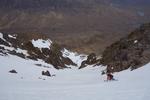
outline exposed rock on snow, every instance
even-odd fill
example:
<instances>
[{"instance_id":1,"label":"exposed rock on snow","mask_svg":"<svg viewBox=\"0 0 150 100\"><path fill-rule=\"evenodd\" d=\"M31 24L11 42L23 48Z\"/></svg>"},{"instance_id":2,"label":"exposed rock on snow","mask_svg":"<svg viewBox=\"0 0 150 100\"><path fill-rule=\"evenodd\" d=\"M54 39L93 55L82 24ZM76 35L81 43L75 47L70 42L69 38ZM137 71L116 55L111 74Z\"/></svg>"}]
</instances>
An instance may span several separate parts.
<instances>
[{"instance_id":1,"label":"exposed rock on snow","mask_svg":"<svg viewBox=\"0 0 150 100\"><path fill-rule=\"evenodd\" d=\"M83 61L82 62L80 67L78 68L80 69L85 67L89 65L93 65L97 64L100 60L101 59L97 59L97 57L95 53L90 53L92 54L88 55L87 59Z\"/></svg>"},{"instance_id":2,"label":"exposed rock on snow","mask_svg":"<svg viewBox=\"0 0 150 100\"><path fill-rule=\"evenodd\" d=\"M8 71L11 73L17 73L17 71L13 69L13 70Z\"/></svg>"},{"instance_id":3,"label":"exposed rock on snow","mask_svg":"<svg viewBox=\"0 0 150 100\"><path fill-rule=\"evenodd\" d=\"M23 58L28 59L36 60L41 59L47 63L52 64L55 68L60 69L67 68L68 65L72 65L76 66L75 61L74 63L71 59L73 58L71 58L65 56L64 58L62 51L63 48L61 47L57 44L52 42L50 39L46 38L46 36L40 35L35 33L34 36L32 33L30 37L30 34L19 34L14 36L9 34L1 33L0 34L0 52L3 54L9 54L16 55ZM72 54L73 56L73 53Z\"/></svg>"},{"instance_id":4,"label":"exposed rock on snow","mask_svg":"<svg viewBox=\"0 0 150 100\"><path fill-rule=\"evenodd\" d=\"M83 54L79 54L75 52L72 52L66 49L64 49L62 50L63 56L63 57L71 59L76 65L77 63L77 66L81 66L81 62L87 59L87 55Z\"/></svg>"},{"instance_id":5,"label":"exposed rock on snow","mask_svg":"<svg viewBox=\"0 0 150 100\"><path fill-rule=\"evenodd\" d=\"M48 70L46 71L42 71L42 75L49 76L51 76L50 72Z\"/></svg>"}]
</instances>

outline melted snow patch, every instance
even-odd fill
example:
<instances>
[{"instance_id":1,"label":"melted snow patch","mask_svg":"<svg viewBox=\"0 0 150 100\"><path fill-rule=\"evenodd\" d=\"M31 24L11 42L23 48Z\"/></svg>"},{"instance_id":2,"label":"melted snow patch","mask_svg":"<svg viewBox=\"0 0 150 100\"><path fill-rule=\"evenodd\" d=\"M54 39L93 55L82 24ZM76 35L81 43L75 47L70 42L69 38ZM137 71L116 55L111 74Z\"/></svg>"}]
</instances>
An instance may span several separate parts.
<instances>
[{"instance_id":1,"label":"melted snow patch","mask_svg":"<svg viewBox=\"0 0 150 100\"><path fill-rule=\"evenodd\" d=\"M28 50L23 50L19 48L18 47L15 51L18 53L21 53L27 56L29 56L28 52L26 51Z\"/></svg>"},{"instance_id":2,"label":"melted snow patch","mask_svg":"<svg viewBox=\"0 0 150 100\"><path fill-rule=\"evenodd\" d=\"M32 40L32 42L33 46L41 49L44 48L49 48L49 50L52 43L52 41L48 39L48 40L39 39L37 40Z\"/></svg>"},{"instance_id":3,"label":"melted snow patch","mask_svg":"<svg viewBox=\"0 0 150 100\"><path fill-rule=\"evenodd\" d=\"M4 34L0 33L0 37L3 41L7 41L3 38L3 35Z\"/></svg>"},{"instance_id":4,"label":"melted snow patch","mask_svg":"<svg viewBox=\"0 0 150 100\"><path fill-rule=\"evenodd\" d=\"M134 44L138 42L138 40L136 40L135 39Z\"/></svg>"},{"instance_id":5,"label":"melted snow patch","mask_svg":"<svg viewBox=\"0 0 150 100\"><path fill-rule=\"evenodd\" d=\"M81 62L87 59L87 55L81 54L80 56L78 53L69 51L70 50L65 49L61 52L63 53L63 57L67 58L67 57L71 59L73 62L79 66L81 65Z\"/></svg>"},{"instance_id":6,"label":"melted snow patch","mask_svg":"<svg viewBox=\"0 0 150 100\"><path fill-rule=\"evenodd\" d=\"M10 35L9 33L8 37L11 38L16 39L16 36L18 35L13 34L15 35Z\"/></svg>"}]
</instances>

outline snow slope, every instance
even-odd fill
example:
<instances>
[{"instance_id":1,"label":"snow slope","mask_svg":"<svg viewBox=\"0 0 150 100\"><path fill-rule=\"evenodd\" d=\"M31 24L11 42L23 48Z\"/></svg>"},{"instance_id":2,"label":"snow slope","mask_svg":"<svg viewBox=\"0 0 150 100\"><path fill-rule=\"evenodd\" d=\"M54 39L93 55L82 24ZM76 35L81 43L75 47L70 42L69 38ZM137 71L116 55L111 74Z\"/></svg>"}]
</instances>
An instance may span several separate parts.
<instances>
[{"instance_id":1,"label":"snow slope","mask_svg":"<svg viewBox=\"0 0 150 100\"><path fill-rule=\"evenodd\" d=\"M27 60L20 58L16 56L8 55L10 56L0 56L0 62L1 60L0 69L0 100L148 100L149 97L150 99L150 64L148 64L143 67L131 72L131 71L127 70L119 73L117 73L114 75L116 79L120 80L118 81L108 82L104 82L106 76L102 76L101 74L101 70L100 66L94 67L90 67L80 70L76 68L71 69L57 70L52 67L52 66L47 64L42 61L37 61ZM51 74L56 74L56 76L54 77L50 77L42 76L40 72L44 70L49 70ZM14 69L19 73L17 74L7 73L12 69ZM43 65L41 66L37 66L34 64L41 64Z\"/></svg>"},{"instance_id":2,"label":"snow slope","mask_svg":"<svg viewBox=\"0 0 150 100\"><path fill-rule=\"evenodd\" d=\"M83 61L87 59L87 55L83 54L79 54L75 52L72 52L66 49L63 49L62 51L63 57L67 58L65 57L67 57L71 59L76 65L77 63L77 66L80 66L82 62Z\"/></svg>"}]
</instances>

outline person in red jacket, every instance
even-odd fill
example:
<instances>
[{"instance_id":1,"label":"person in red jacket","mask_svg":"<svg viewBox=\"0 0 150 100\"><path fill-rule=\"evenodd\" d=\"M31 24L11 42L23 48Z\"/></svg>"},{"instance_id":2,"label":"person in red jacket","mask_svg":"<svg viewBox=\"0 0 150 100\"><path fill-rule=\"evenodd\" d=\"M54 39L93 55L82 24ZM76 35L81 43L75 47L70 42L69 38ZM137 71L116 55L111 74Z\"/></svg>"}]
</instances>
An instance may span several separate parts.
<instances>
[{"instance_id":1,"label":"person in red jacket","mask_svg":"<svg viewBox=\"0 0 150 100\"><path fill-rule=\"evenodd\" d=\"M109 81L110 80L114 80L114 78L112 74L111 73L107 73L107 80Z\"/></svg>"}]
</instances>

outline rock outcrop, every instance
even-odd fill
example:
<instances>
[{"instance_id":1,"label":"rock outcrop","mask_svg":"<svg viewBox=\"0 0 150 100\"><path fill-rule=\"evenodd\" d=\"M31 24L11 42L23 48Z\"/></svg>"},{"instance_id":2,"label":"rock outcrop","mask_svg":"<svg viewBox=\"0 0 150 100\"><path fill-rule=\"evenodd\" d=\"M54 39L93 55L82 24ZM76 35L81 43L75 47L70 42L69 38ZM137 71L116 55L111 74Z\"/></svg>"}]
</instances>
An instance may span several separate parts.
<instances>
[{"instance_id":1,"label":"rock outcrop","mask_svg":"<svg viewBox=\"0 0 150 100\"><path fill-rule=\"evenodd\" d=\"M15 70L13 69L8 72L17 74L18 72Z\"/></svg>"},{"instance_id":2,"label":"rock outcrop","mask_svg":"<svg viewBox=\"0 0 150 100\"><path fill-rule=\"evenodd\" d=\"M86 67L88 65L94 65L99 62L99 58L98 60L97 57L95 53L90 53L92 54L88 55L87 60L85 60L82 62L80 67L78 68L80 69Z\"/></svg>"},{"instance_id":3,"label":"rock outcrop","mask_svg":"<svg viewBox=\"0 0 150 100\"><path fill-rule=\"evenodd\" d=\"M62 50L65 49L56 43L50 40L44 35L39 34L35 33L23 34L15 34L11 35L6 33L0 33L0 54L6 55L9 54L16 55L25 59L27 58L29 59L36 60L40 59L46 62L47 63L51 64L57 69L67 68L67 65L76 65L72 60L67 57L65 57L64 58Z\"/></svg>"},{"instance_id":4,"label":"rock outcrop","mask_svg":"<svg viewBox=\"0 0 150 100\"><path fill-rule=\"evenodd\" d=\"M48 70L46 71L42 71L42 75L49 76L50 78L51 75L49 71Z\"/></svg>"},{"instance_id":5,"label":"rock outcrop","mask_svg":"<svg viewBox=\"0 0 150 100\"><path fill-rule=\"evenodd\" d=\"M139 28L132 32L126 37L121 39L110 46L106 48L107 49L103 52L101 62L100 64L107 66L107 71L112 72L116 72L124 70L130 68L132 70L137 69L135 68L141 67L141 66L150 62L150 23L142 25L140 28Z\"/></svg>"}]
</instances>

